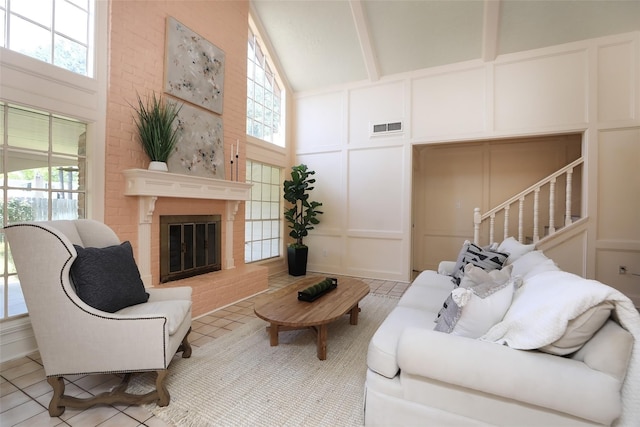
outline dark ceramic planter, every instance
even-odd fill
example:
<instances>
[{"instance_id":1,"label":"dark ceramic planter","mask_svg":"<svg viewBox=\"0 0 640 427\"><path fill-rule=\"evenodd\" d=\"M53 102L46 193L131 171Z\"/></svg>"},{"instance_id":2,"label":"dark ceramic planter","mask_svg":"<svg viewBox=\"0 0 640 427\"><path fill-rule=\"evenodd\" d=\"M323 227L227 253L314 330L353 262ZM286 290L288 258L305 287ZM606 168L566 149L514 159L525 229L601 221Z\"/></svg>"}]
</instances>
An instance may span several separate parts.
<instances>
[{"instance_id":1,"label":"dark ceramic planter","mask_svg":"<svg viewBox=\"0 0 640 427\"><path fill-rule=\"evenodd\" d=\"M297 247L299 248L288 246L288 265L289 275L295 276L299 276L306 275L306 271L308 255L308 247Z\"/></svg>"}]
</instances>

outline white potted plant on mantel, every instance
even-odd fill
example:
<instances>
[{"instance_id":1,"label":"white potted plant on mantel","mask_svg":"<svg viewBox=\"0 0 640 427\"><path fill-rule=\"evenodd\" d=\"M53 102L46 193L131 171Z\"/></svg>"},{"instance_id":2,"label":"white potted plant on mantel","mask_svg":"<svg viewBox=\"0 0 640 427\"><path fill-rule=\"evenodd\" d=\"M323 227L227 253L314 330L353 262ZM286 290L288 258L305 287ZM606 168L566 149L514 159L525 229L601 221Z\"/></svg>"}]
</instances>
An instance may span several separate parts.
<instances>
[{"instance_id":1,"label":"white potted plant on mantel","mask_svg":"<svg viewBox=\"0 0 640 427\"><path fill-rule=\"evenodd\" d=\"M177 128L172 125L182 107L175 102L169 102L161 96L156 96L154 91L151 97L147 98L147 103L143 102L139 94L137 95L138 103L138 108L134 108L137 114L133 117L138 130L138 136L144 150L150 158L149 170L168 171L167 164L167 160L172 153L177 142Z\"/></svg>"}]
</instances>

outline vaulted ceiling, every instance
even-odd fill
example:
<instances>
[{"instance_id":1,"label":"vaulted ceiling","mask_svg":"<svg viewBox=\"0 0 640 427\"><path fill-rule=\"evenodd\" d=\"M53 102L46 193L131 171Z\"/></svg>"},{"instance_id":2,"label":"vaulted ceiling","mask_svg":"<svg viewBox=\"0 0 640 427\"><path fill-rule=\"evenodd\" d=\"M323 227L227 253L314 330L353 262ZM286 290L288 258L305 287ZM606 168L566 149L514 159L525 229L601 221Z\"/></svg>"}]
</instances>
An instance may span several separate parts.
<instances>
[{"instance_id":1,"label":"vaulted ceiling","mask_svg":"<svg viewBox=\"0 0 640 427\"><path fill-rule=\"evenodd\" d=\"M375 81L389 75L471 60L491 61L500 55L640 29L640 0L344 0L250 0L253 12L267 39L291 89L297 92L314 90L359 81Z\"/></svg>"}]
</instances>

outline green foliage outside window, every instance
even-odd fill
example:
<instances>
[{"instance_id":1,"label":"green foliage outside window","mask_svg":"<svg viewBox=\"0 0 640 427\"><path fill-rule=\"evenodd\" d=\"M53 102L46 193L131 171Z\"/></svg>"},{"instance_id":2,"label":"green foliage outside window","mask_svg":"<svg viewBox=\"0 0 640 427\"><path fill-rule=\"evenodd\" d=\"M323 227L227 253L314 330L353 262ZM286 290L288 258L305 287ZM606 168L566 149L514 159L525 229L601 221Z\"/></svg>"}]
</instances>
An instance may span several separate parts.
<instances>
[{"instance_id":1,"label":"green foliage outside window","mask_svg":"<svg viewBox=\"0 0 640 427\"><path fill-rule=\"evenodd\" d=\"M31 221L35 220L32 207L30 203L24 200L18 199L13 199L8 202L7 206L8 220L6 223L7 224L26 221ZM0 201L0 224L5 224L4 219L4 203Z\"/></svg>"}]
</instances>

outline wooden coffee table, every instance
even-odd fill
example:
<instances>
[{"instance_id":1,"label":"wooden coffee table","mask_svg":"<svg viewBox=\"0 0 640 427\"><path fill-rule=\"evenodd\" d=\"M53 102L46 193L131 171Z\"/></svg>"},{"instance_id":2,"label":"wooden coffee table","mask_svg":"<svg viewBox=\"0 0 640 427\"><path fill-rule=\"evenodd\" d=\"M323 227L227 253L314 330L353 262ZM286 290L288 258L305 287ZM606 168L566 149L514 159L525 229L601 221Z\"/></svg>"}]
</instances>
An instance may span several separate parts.
<instances>
[{"instance_id":1,"label":"wooden coffee table","mask_svg":"<svg viewBox=\"0 0 640 427\"><path fill-rule=\"evenodd\" d=\"M312 302L298 301L297 296L299 291L323 280L325 277L318 276L305 278L265 296L256 301L254 311L258 317L270 323L269 329L271 346L278 346L278 333L282 331L309 328L315 331L317 335L317 357L321 360L326 360L327 342L327 325L348 313L350 314L350 325L357 325L360 308L358 304L370 291L369 286L360 280L351 278L339 278L337 288L329 292Z\"/></svg>"}]
</instances>

